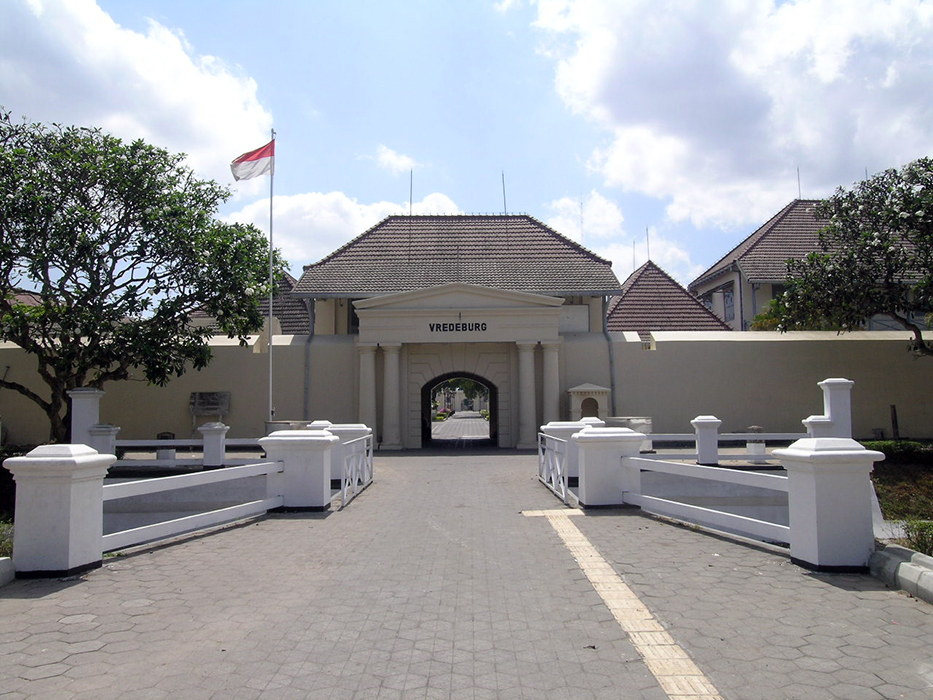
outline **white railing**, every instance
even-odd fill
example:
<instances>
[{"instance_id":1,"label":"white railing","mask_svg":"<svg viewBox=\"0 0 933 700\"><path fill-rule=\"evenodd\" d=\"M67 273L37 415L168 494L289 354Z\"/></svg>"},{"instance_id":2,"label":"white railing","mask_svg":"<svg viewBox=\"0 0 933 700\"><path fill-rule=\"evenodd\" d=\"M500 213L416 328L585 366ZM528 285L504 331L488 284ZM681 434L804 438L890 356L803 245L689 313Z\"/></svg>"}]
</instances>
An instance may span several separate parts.
<instances>
[{"instance_id":1,"label":"white railing","mask_svg":"<svg viewBox=\"0 0 933 700\"><path fill-rule=\"evenodd\" d=\"M770 464L778 461L765 451L761 452L752 452L748 446L752 444L764 444L769 442L790 443L809 436L806 432L792 433L763 433L738 432L717 434L717 462L724 461L749 461L755 464ZM680 460L697 460L698 456L696 449L697 433L652 433L646 436L654 443L666 444L675 443L692 443L694 451L690 452L666 453L643 454L641 458L653 460L665 460L674 458ZM719 445L724 442L745 442L748 451L744 452L729 451L725 453Z\"/></svg>"},{"instance_id":2,"label":"white railing","mask_svg":"<svg viewBox=\"0 0 933 700\"><path fill-rule=\"evenodd\" d=\"M573 496L570 490L566 466L567 448L567 441L544 433L538 433L539 480L567 505Z\"/></svg>"},{"instance_id":3,"label":"white railing","mask_svg":"<svg viewBox=\"0 0 933 700\"><path fill-rule=\"evenodd\" d=\"M342 446L345 451L340 493L341 500L340 509L344 507L373 482L373 436L371 434L366 436L345 442Z\"/></svg>"},{"instance_id":4,"label":"white railing","mask_svg":"<svg viewBox=\"0 0 933 700\"><path fill-rule=\"evenodd\" d=\"M276 496L118 532L103 536L103 551L111 551L154 540L161 539L235 520L261 514L283 505L283 496ZM197 486L281 473L284 468L283 462L265 462L246 466L232 467L214 471L141 480L103 486L103 502L176 490Z\"/></svg>"},{"instance_id":5,"label":"white railing","mask_svg":"<svg viewBox=\"0 0 933 700\"><path fill-rule=\"evenodd\" d=\"M736 514L723 510L695 505L679 500L649 495L641 488L643 472L652 472L786 493L789 491L787 475L766 474L637 457L622 457L623 469L636 471L638 475L627 482L630 486L639 489L626 491L623 497L626 504L636 505L651 513L724 529L755 538L787 543L789 539L790 529L788 525Z\"/></svg>"},{"instance_id":6,"label":"white railing","mask_svg":"<svg viewBox=\"0 0 933 700\"><path fill-rule=\"evenodd\" d=\"M114 448L123 456L115 463L115 467L160 467L164 468L204 466L205 440L201 438L189 439L121 440L114 441ZM246 465L255 463L257 457L241 458L228 457L227 449L233 448L262 452L257 438L233 438L222 440L223 457L221 461L224 466ZM153 452L157 454L157 459L137 458L129 455ZM199 457L178 458L175 451L186 451L196 453Z\"/></svg>"}]
</instances>

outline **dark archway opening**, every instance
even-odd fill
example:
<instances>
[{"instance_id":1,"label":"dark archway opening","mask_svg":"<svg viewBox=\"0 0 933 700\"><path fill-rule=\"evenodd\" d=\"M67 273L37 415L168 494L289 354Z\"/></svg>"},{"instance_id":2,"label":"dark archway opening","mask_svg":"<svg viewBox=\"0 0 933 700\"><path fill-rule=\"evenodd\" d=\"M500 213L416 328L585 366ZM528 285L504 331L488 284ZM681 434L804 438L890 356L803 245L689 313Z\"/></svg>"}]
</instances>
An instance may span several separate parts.
<instances>
[{"instance_id":1,"label":"dark archway opening","mask_svg":"<svg viewBox=\"0 0 933 700\"><path fill-rule=\"evenodd\" d=\"M498 446L498 388L483 377L467 372L453 372L436 377L423 385L421 395L422 446L445 449L485 448Z\"/></svg>"}]
</instances>

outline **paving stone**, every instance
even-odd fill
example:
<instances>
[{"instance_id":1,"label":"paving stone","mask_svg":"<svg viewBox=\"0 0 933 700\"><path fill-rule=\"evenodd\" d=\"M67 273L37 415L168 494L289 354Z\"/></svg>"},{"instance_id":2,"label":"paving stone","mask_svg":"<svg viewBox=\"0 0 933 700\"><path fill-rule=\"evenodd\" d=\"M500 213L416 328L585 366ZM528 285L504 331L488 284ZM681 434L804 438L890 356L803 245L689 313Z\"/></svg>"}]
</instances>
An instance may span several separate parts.
<instances>
[{"instance_id":1,"label":"paving stone","mask_svg":"<svg viewBox=\"0 0 933 700\"><path fill-rule=\"evenodd\" d=\"M106 559L102 568L65 580L17 581L0 589L0 695L6 700L18 698L224 700L325 697L339 699L594 699L664 700L667 696L569 551L545 519L524 517L520 511L562 508L538 482L534 455L499 452L490 454L393 454L377 456L376 483L343 511L318 514L279 514L203 536ZM933 697L933 607L885 587L869 577L816 575L792 565L786 555L675 526L625 510L575 515L574 523L726 700Z\"/></svg>"}]
</instances>

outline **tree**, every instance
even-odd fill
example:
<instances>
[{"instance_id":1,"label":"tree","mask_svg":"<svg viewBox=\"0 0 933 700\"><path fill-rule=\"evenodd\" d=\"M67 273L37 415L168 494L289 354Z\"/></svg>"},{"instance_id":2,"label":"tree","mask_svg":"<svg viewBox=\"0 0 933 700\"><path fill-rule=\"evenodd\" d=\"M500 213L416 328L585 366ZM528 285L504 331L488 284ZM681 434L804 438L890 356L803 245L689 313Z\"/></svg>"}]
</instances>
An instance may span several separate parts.
<instances>
[{"instance_id":1,"label":"tree","mask_svg":"<svg viewBox=\"0 0 933 700\"><path fill-rule=\"evenodd\" d=\"M220 331L245 343L248 334L263 327L258 302L268 291L269 253L265 238L255 227L222 223L214 218L218 206L230 193L213 181L200 180L183 164L184 154L173 154L139 140L127 143L96 129L14 122L0 109L0 340L11 341L35 357L45 390L41 392L17 382L0 379L0 388L16 391L35 402L49 416L51 441L67 441L70 427L67 391L79 387L101 388L108 381L133 379L135 373L160 386L190 367L202 369L212 357L207 343L214 330L191 325L191 313L201 309L215 318Z\"/></svg>"},{"instance_id":2,"label":"tree","mask_svg":"<svg viewBox=\"0 0 933 700\"><path fill-rule=\"evenodd\" d=\"M787 290L780 302L780 331L815 327L830 327L848 331L862 328L871 317L883 314L914 333L909 348L918 355L933 355L933 345L922 337L924 322L919 320L933 307L933 159L923 158L908 164L899 170L889 169L854 185L850 190L841 188L817 206L816 215L830 222L819 233L820 249L797 261L788 261Z\"/></svg>"}]
</instances>

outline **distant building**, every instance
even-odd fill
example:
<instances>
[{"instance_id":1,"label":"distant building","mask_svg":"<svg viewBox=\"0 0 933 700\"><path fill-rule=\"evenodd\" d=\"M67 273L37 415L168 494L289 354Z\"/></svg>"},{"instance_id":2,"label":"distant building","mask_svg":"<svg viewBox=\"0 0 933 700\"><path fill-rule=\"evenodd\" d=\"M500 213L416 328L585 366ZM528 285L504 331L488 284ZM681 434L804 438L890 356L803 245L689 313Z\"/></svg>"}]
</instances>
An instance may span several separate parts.
<instances>
[{"instance_id":1,"label":"distant building","mask_svg":"<svg viewBox=\"0 0 933 700\"><path fill-rule=\"evenodd\" d=\"M622 286L621 294L613 298L610 304L607 319L608 331L634 331L643 335L655 331L705 331L730 330L730 327L653 262L648 261L632 273Z\"/></svg>"},{"instance_id":2,"label":"distant building","mask_svg":"<svg viewBox=\"0 0 933 700\"><path fill-rule=\"evenodd\" d=\"M819 248L818 231L828 223L815 217L815 208L819 200L798 200L788 204L768 221L686 287L733 330L747 330L755 316L768 308L771 300L784 292L787 273L786 263L788 259L802 259L809 253Z\"/></svg>"}]
</instances>

